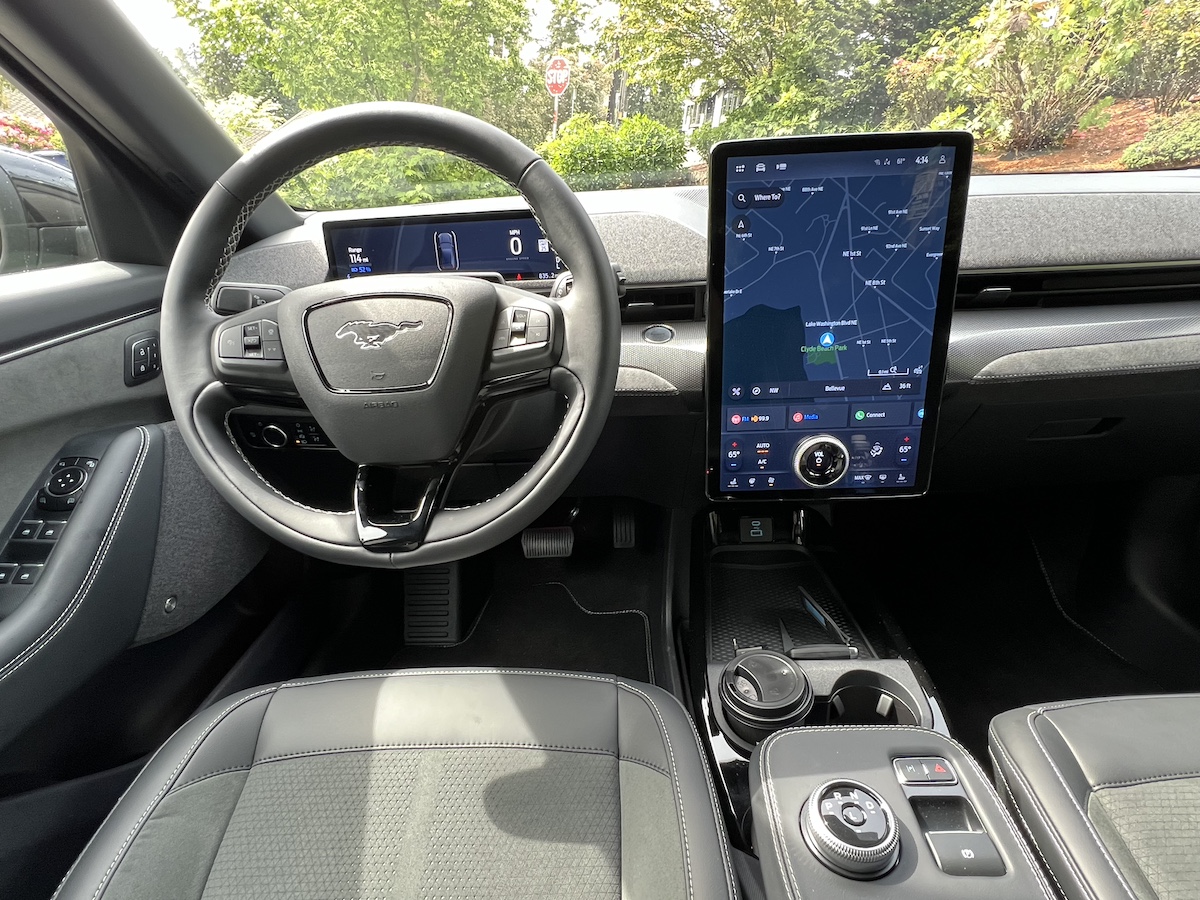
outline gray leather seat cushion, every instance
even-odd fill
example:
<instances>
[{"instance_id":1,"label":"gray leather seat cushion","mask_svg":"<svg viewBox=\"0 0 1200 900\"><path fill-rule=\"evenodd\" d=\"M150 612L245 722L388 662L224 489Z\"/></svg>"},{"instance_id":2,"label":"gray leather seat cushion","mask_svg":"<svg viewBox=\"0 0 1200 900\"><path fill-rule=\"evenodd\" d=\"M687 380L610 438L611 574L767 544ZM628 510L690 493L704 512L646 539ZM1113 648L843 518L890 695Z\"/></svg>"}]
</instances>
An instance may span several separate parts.
<instances>
[{"instance_id":1,"label":"gray leather seat cushion","mask_svg":"<svg viewBox=\"0 0 1200 900\"><path fill-rule=\"evenodd\" d=\"M991 724L989 747L999 786L1019 815L1064 895L1072 900L1170 900L1200 896L1200 695L1168 695L1087 700L1021 709L999 715Z\"/></svg>"},{"instance_id":2,"label":"gray leather seat cushion","mask_svg":"<svg viewBox=\"0 0 1200 900\"><path fill-rule=\"evenodd\" d=\"M77 861L56 895L64 900L268 898L373 898L464 897L727 898L735 896L728 846L694 728L678 701L658 688L599 675L466 669L351 675L271 686L237 696L191 719L150 761Z\"/></svg>"}]
</instances>

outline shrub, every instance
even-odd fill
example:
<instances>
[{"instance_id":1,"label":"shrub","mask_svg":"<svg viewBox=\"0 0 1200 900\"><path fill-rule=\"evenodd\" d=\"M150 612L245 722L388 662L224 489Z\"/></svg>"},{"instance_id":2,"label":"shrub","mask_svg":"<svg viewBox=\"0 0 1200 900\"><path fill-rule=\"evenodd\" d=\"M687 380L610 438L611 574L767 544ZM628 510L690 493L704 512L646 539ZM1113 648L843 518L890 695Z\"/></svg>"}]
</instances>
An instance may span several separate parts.
<instances>
[{"instance_id":1,"label":"shrub","mask_svg":"<svg viewBox=\"0 0 1200 900\"><path fill-rule=\"evenodd\" d=\"M651 186L686 181L683 166L686 154L685 138L680 131L642 115L628 116L617 127L588 115L575 115L563 126L557 138L546 143L539 150L546 160L573 188L586 190Z\"/></svg>"},{"instance_id":2,"label":"shrub","mask_svg":"<svg viewBox=\"0 0 1200 900\"><path fill-rule=\"evenodd\" d=\"M1150 4L1135 21L1131 34L1138 47L1131 66L1129 90L1137 96L1153 98L1157 114L1166 115L1175 114L1200 83L1200 7L1196 3L1177 0L1159 0Z\"/></svg>"},{"instance_id":3,"label":"shrub","mask_svg":"<svg viewBox=\"0 0 1200 900\"><path fill-rule=\"evenodd\" d=\"M58 145L54 142L58 131L51 125L40 125L26 118L13 114L0 115L0 145L30 152L39 150L58 149Z\"/></svg>"},{"instance_id":4,"label":"shrub","mask_svg":"<svg viewBox=\"0 0 1200 900\"><path fill-rule=\"evenodd\" d=\"M1186 110L1173 116L1160 119L1153 124L1142 141L1128 148L1122 156L1121 163L1131 169L1173 168L1200 163L1200 111Z\"/></svg>"},{"instance_id":5,"label":"shrub","mask_svg":"<svg viewBox=\"0 0 1200 900\"><path fill-rule=\"evenodd\" d=\"M1104 97L1113 81L1121 75L1136 49L1126 32L1139 0L993 0L964 30L941 37L934 49L950 58L951 94L967 98L985 138L1015 151L1039 151L1058 146L1074 131L1081 117Z\"/></svg>"}]
</instances>

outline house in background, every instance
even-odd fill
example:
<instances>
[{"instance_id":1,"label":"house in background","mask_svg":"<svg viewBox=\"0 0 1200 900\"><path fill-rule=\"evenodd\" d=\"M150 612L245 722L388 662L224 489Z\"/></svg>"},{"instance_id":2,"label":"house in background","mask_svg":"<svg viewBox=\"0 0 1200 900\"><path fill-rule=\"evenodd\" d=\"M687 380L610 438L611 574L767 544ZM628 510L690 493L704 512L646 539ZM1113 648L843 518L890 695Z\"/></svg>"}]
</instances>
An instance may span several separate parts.
<instances>
[{"instance_id":1,"label":"house in background","mask_svg":"<svg viewBox=\"0 0 1200 900\"><path fill-rule=\"evenodd\" d=\"M689 139L698 128L705 126L720 126L730 114L744 103L745 98L744 91L739 87L730 85L720 87L715 93L703 94L702 82L696 82L692 89L692 96L684 101L682 128ZM697 163L703 161L701 156L695 149L689 149L688 163Z\"/></svg>"}]
</instances>

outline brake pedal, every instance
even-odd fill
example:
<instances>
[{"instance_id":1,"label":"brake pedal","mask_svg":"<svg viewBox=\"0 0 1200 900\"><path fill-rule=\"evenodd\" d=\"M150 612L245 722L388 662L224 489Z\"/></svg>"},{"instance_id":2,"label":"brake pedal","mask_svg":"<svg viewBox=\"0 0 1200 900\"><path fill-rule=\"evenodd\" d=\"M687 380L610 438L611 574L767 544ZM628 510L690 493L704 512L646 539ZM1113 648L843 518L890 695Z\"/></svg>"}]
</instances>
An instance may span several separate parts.
<instances>
[{"instance_id":1,"label":"brake pedal","mask_svg":"<svg viewBox=\"0 0 1200 900\"><path fill-rule=\"evenodd\" d=\"M556 526L558 527L530 528L522 532L521 541L523 553L526 559L551 558L563 558L572 556L575 540L574 529L570 526Z\"/></svg>"}]
</instances>

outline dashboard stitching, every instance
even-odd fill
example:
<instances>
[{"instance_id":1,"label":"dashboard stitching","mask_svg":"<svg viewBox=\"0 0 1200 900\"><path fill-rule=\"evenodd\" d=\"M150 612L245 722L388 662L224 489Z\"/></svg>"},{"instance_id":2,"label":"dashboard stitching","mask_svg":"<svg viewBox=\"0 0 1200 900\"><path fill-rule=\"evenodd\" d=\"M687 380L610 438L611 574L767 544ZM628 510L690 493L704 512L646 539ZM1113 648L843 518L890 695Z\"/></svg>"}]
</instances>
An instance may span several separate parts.
<instances>
[{"instance_id":1,"label":"dashboard stitching","mask_svg":"<svg viewBox=\"0 0 1200 900\"><path fill-rule=\"evenodd\" d=\"M336 511L320 509L306 505L286 495L268 481L246 456L233 434L230 424L230 418L234 410L226 411L223 423L227 437L243 462L260 481L275 494L282 499L298 507L308 511L322 514L338 516L350 516L354 513L347 511Z\"/></svg>"},{"instance_id":2,"label":"dashboard stitching","mask_svg":"<svg viewBox=\"0 0 1200 900\"><path fill-rule=\"evenodd\" d=\"M1026 720L1027 725L1036 743L1050 765L1054 773L1079 815L1107 863L1127 896L1132 900L1137 900L1136 896L1120 871L1085 813L1079 804L1058 767L1034 726L1034 718L1044 715L1044 708L1038 708L1029 713Z\"/></svg>"},{"instance_id":3,"label":"dashboard stitching","mask_svg":"<svg viewBox=\"0 0 1200 900\"><path fill-rule=\"evenodd\" d=\"M989 727L989 735L992 743L1004 759L1030 799L1030 806L1037 814L1073 875L1077 883L1081 885L1086 894L1091 897L1095 896L1088 883L1079 869L1076 861L1048 816L1042 809L1036 794L1020 769L1007 752L995 730ZM1013 800L1015 809L1032 838L1032 832L1021 813L1015 795L1011 790L1001 768L996 766L996 771ZM1045 857L1036 841L1032 841L1044 861ZM1053 870L1047 861L1047 867L1054 878Z\"/></svg>"},{"instance_id":4,"label":"dashboard stitching","mask_svg":"<svg viewBox=\"0 0 1200 900\"><path fill-rule=\"evenodd\" d=\"M136 461L123 489L117 507L114 511L82 584L66 607L46 629L26 647L0 668L0 682L8 678L49 644L70 621L82 605L100 572L120 525L147 456L149 433L145 426L138 426L140 434L140 443Z\"/></svg>"},{"instance_id":5,"label":"dashboard stitching","mask_svg":"<svg viewBox=\"0 0 1200 900\"><path fill-rule=\"evenodd\" d=\"M953 738L915 726L885 725L845 725L836 727L839 732L866 731L874 733L893 732L916 733L928 738L933 737L946 743L958 750L962 756L969 764L1000 811L1000 816L1008 828L1010 833L1020 848L1028 866L1035 876L1047 900L1053 900L1053 894L1048 883L1029 851L1021 837L1013 819L1009 814L998 794L978 763L966 748ZM788 728L775 733L768 739L768 743L787 734L820 733L829 726ZM762 771L760 758L760 777Z\"/></svg>"}]
</instances>

